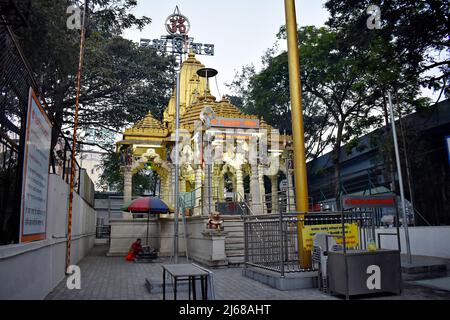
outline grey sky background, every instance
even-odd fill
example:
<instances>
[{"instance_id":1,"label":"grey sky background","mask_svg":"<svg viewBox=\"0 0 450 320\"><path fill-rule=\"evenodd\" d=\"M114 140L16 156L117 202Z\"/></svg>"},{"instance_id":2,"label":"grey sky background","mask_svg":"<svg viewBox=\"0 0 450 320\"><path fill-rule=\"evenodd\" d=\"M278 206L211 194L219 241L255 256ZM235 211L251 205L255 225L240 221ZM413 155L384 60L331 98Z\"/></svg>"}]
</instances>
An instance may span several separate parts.
<instances>
[{"instance_id":1,"label":"grey sky background","mask_svg":"<svg viewBox=\"0 0 450 320\"><path fill-rule=\"evenodd\" d=\"M123 34L125 38L138 42L142 38L159 39L161 35L167 35L164 24L167 17L172 14L177 4L182 14L190 20L191 28L189 35L194 38L195 42L215 44L215 56L197 56L202 63L219 71L217 78L220 94L223 95L229 92L228 88L223 84L232 82L236 71L240 70L242 66L253 63L258 69L261 65L261 58L265 51L274 45L279 28L285 24L284 5L283 0L193 0L139 0L134 13L139 16L145 15L154 21L142 31L130 29ZM328 18L328 11L322 6L326 1L318 0L296 1L297 9L297 17L299 25L323 25ZM211 81L211 92L219 98L215 82ZM286 49L286 44L283 40L280 44L280 50Z\"/></svg>"}]
</instances>

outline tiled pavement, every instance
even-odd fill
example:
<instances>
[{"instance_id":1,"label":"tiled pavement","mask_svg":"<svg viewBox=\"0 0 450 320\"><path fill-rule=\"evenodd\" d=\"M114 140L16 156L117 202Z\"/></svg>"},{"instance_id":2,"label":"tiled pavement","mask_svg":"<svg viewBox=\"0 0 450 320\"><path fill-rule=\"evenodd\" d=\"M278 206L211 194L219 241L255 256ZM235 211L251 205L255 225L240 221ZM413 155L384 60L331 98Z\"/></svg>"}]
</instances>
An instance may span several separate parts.
<instances>
[{"instance_id":1,"label":"tiled pavement","mask_svg":"<svg viewBox=\"0 0 450 320\"><path fill-rule=\"evenodd\" d=\"M105 257L106 247L94 247L92 252L78 264L81 269L81 290L68 290L64 279L46 299L55 300L162 300L162 293L149 294L145 286L145 277L158 282L162 282L162 271L161 264L155 263L139 263L127 262L121 257ZM308 289L288 291L279 291L260 283L242 276L242 268L223 268L214 270L214 286L217 300L328 300L337 298L322 294L318 289ZM376 299L443 299L450 300L450 292L441 291L407 284L401 296L389 296L377 297ZM187 292L180 292L179 299L187 299ZM169 298L171 298L171 292L169 292Z\"/></svg>"}]
</instances>

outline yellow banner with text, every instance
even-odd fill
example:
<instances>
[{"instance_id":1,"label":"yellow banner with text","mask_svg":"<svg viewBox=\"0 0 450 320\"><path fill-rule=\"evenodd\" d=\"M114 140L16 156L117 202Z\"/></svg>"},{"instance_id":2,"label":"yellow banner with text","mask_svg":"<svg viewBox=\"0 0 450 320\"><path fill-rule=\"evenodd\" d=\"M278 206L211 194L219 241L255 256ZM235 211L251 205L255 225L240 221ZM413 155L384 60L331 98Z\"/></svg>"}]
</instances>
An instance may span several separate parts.
<instances>
[{"instance_id":1,"label":"yellow banner with text","mask_svg":"<svg viewBox=\"0 0 450 320\"><path fill-rule=\"evenodd\" d=\"M321 225L307 225L303 226L303 230L302 234L303 242L304 249L308 251L312 251L313 247L314 236L318 233L326 233L330 234L334 236L340 236L334 238L338 244L343 244L342 233L342 224L323 224ZM346 223L345 226L345 231L346 247L349 248L357 247L359 243L358 232L358 227L357 223Z\"/></svg>"}]
</instances>

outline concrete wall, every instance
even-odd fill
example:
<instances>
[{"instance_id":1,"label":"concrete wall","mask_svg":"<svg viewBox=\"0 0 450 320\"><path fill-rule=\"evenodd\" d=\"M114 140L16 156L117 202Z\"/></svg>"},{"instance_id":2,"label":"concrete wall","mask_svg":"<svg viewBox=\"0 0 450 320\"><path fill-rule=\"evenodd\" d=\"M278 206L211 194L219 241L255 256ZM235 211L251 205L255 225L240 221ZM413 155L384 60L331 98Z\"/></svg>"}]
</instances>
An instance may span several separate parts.
<instances>
[{"instance_id":1,"label":"concrete wall","mask_svg":"<svg viewBox=\"0 0 450 320\"><path fill-rule=\"evenodd\" d=\"M131 245L137 238L141 238L144 246L146 241L147 219L114 219L110 221L111 229L109 256L125 256L128 252ZM149 220L149 245L158 250L160 256L172 256L173 244L174 220L168 218L154 219L154 218ZM185 255L184 227L180 219L179 226L179 255Z\"/></svg>"},{"instance_id":2,"label":"concrete wall","mask_svg":"<svg viewBox=\"0 0 450 320\"><path fill-rule=\"evenodd\" d=\"M228 263L225 251L225 238L228 232L223 232L219 234L215 232L207 232L206 227L207 219L203 217L191 217L187 219L187 230L188 234L187 241L189 258L209 266L227 265ZM138 237L142 239L145 245L147 225L146 219L116 219L111 221L111 228L110 247L108 255L113 256L125 256L129 250L130 246ZM161 218L149 220L149 244L159 252L159 256L171 256L173 252L173 242L174 220L170 218ZM184 226L180 220L179 231L179 256L186 256L186 242L184 236Z\"/></svg>"},{"instance_id":3,"label":"concrete wall","mask_svg":"<svg viewBox=\"0 0 450 320\"><path fill-rule=\"evenodd\" d=\"M442 227L410 227L409 230L411 250L413 255L418 255L438 257L450 259L450 227L444 226ZM389 249L398 249L396 236L387 236L381 235L381 247ZM401 247L402 253L406 253L405 237L403 228L400 228ZM397 229L391 228L381 228L376 230L376 233L395 233Z\"/></svg>"},{"instance_id":4,"label":"concrete wall","mask_svg":"<svg viewBox=\"0 0 450 320\"><path fill-rule=\"evenodd\" d=\"M110 220L111 227L110 248L108 255L113 256L125 256L128 252L131 245L138 238L142 238L142 244L146 246L146 239L147 221L142 219L130 220L118 220ZM149 245L155 248L159 248L159 223L157 220L151 219L148 224L149 233Z\"/></svg>"},{"instance_id":5,"label":"concrete wall","mask_svg":"<svg viewBox=\"0 0 450 320\"><path fill-rule=\"evenodd\" d=\"M0 246L0 299L43 299L65 278L65 261L67 236L67 218L69 186L58 176L50 174L49 181L47 225L47 240L30 243L5 246ZM71 260L71 264L77 264L90 250L94 246L95 230L95 212L78 194L74 194Z\"/></svg>"},{"instance_id":6,"label":"concrete wall","mask_svg":"<svg viewBox=\"0 0 450 320\"><path fill-rule=\"evenodd\" d=\"M188 243L188 253L189 257L198 262L210 266L218 266L227 265L228 263L227 257L225 253L225 241L227 234L226 232L217 233L217 232L205 230L208 219L203 217L192 217L188 219L188 235L187 239Z\"/></svg>"}]
</instances>

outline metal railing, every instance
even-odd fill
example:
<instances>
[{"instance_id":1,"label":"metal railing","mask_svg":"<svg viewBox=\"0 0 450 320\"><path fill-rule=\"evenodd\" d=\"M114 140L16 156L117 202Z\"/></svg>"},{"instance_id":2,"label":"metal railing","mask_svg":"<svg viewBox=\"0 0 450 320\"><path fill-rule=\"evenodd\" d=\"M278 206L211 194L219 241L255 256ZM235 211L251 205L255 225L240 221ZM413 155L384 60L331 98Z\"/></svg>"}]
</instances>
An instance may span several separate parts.
<instances>
[{"instance_id":1,"label":"metal railing","mask_svg":"<svg viewBox=\"0 0 450 320\"><path fill-rule=\"evenodd\" d=\"M111 226L109 225L97 225L96 228L96 238L99 239L108 239L110 238L111 230Z\"/></svg>"},{"instance_id":2,"label":"metal railing","mask_svg":"<svg viewBox=\"0 0 450 320\"><path fill-rule=\"evenodd\" d=\"M345 212L342 216L342 212L318 213L282 213L276 214L255 216L249 215L244 217L244 238L245 244L244 257L245 267L251 266L279 273L283 276L287 273L316 271L313 267L309 268L301 268L302 262L299 257L299 245L298 232L300 227L304 233L307 228L312 229L308 226L318 226L318 229L333 230L329 233L335 238L338 243L345 243L345 237L342 237L342 229L352 225L357 228L357 237L351 242L347 242L346 248L350 250L366 250L369 239L375 241L375 226L372 212ZM303 240L310 242L302 244L312 248L312 238L307 239L303 236Z\"/></svg>"}]
</instances>

